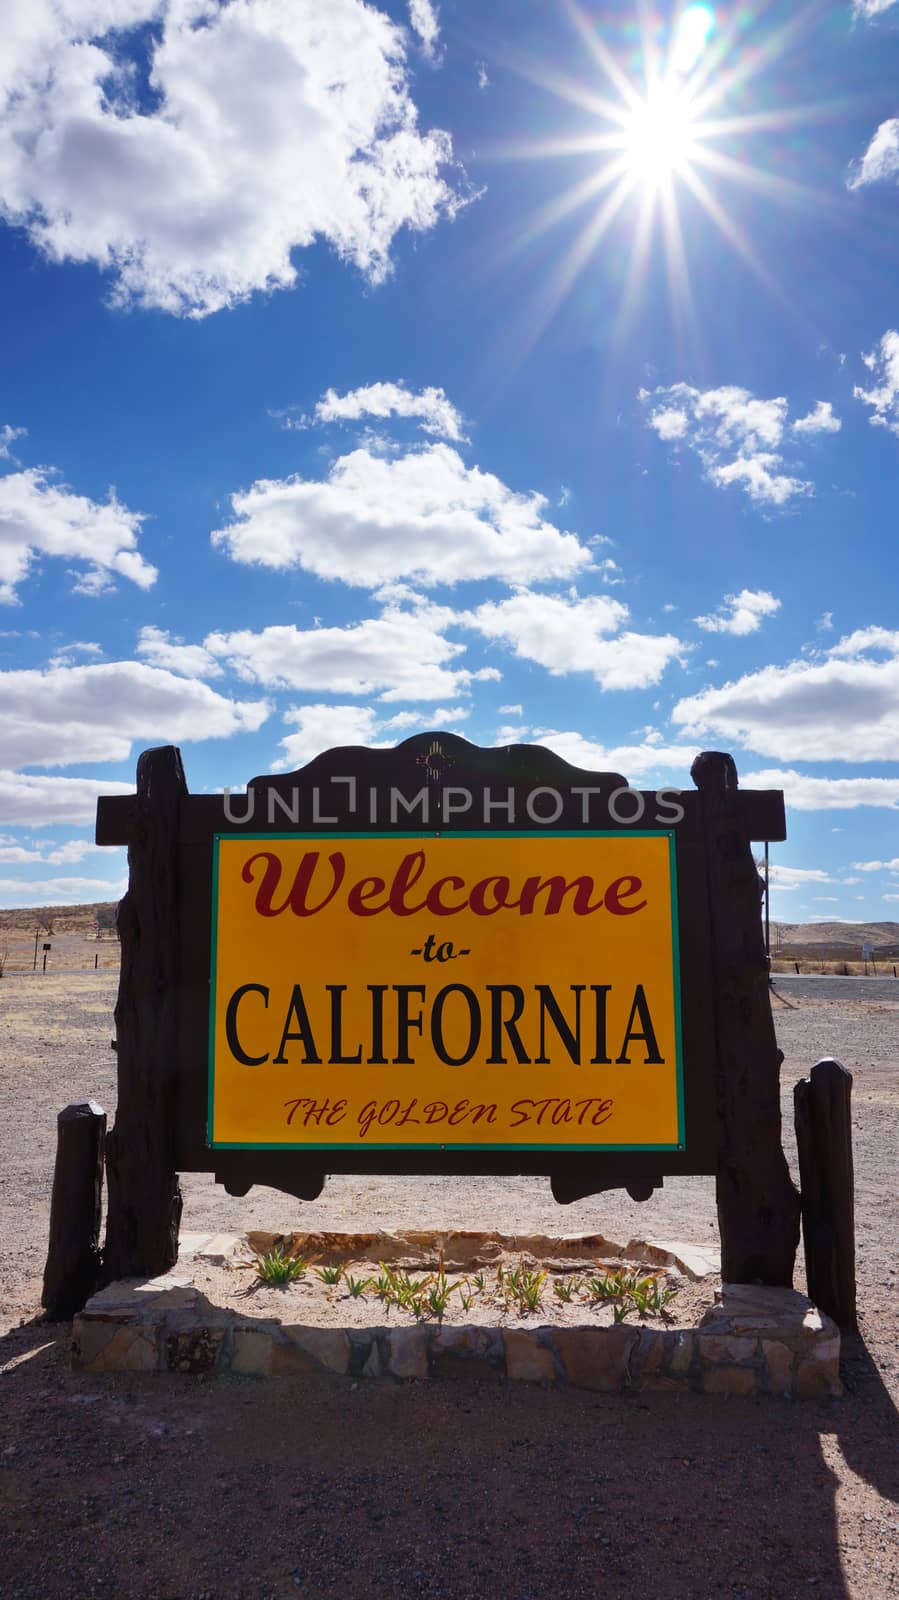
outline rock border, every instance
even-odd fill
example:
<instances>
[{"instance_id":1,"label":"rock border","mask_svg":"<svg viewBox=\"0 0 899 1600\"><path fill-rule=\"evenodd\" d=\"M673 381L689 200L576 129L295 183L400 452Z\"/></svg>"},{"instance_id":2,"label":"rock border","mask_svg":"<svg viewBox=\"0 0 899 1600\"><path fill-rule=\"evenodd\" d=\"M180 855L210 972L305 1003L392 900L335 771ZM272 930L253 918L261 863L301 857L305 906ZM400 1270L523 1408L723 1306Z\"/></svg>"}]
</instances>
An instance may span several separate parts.
<instances>
[{"instance_id":1,"label":"rock border","mask_svg":"<svg viewBox=\"0 0 899 1600\"><path fill-rule=\"evenodd\" d=\"M189 1260L227 1261L243 1243L237 1235L186 1237L177 1269L154 1280L114 1283L94 1296L73 1322L73 1366L82 1373L137 1372L192 1374L230 1373L258 1377L328 1374L353 1379L428 1380L462 1378L573 1387L604 1393L651 1390L749 1396L840 1397L840 1334L835 1324L795 1290L724 1284L716 1303L693 1329L633 1325L515 1328L418 1324L400 1327L323 1328L250 1317L212 1304L190 1283ZM408 1257L423 1266L438 1248L445 1251L448 1270L496 1260L496 1251L529 1255L539 1244L538 1259L568 1262L597 1254L597 1235L575 1239L530 1239L471 1234L305 1236L336 1252L340 1238L348 1255L358 1254L362 1240L379 1251L392 1239L396 1261ZM664 1251L668 1264L697 1277L701 1251L681 1262L678 1252L691 1253L690 1247L656 1245L652 1265ZM276 1240L280 1235L253 1235L254 1242ZM604 1249L621 1253L620 1247L603 1240Z\"/></svg>"}]
</instances>

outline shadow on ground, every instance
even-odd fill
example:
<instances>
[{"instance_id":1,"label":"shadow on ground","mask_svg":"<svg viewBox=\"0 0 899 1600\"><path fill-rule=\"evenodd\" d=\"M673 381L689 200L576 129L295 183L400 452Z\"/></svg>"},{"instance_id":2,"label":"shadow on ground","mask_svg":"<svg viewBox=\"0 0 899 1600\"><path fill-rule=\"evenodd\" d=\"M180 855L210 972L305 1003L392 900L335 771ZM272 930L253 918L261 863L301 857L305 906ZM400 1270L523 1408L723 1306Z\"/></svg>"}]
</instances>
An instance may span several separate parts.
<instances>
[{"instance_id":1,"label":"shadow on ground","mask_svg":"<svg viewBox=\"0 0 899 1600\"><path fill-rule=\"evenodd\" d=\"M609 1397L486 1382L395 1383L389 1380L77 1377L68 1370L69 1326L34 1322L0 1340L0 1495L6 1508L0 1540L1 1592L13 1600L93 1595L182 1600L299 1596L373 1600L418 1596L463 1600L630 1599L648 1592L659 1600L787 1600L889 1595L897 1564L890 1502L899 1498L896 1412L862 1340L847 1344L845 1400L798 1403L655 1394Z\"/></svg>"}]
</instances>

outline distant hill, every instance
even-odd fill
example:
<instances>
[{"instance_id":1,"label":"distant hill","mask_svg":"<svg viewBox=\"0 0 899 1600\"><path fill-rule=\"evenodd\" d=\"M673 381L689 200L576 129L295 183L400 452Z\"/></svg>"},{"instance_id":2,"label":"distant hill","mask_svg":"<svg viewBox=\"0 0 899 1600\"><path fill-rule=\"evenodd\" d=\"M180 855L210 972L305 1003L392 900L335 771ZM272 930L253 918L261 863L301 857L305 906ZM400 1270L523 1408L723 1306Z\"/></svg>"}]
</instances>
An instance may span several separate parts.
<instances>
[{"instance_id":1,"label":"distant hill","mask_svg":"<svg viewBox=\"0 0 899 1600\"><path fill-rule=\"evenodd\" d=\"M58 906L0 909L0 932L12 931L33 933L39 929L59 933L78 933L93 934L98 921L114 927L115 901L76 906Z\"/></svg>"},{"instance_id":2,"label":"distant hill","mask_svg":"<svg viewBox=\"0 0 899 1600\"><path fill-rule=\"evenodd\" d=\"M857 956L864 944L870 943L875 950L884 954L899 954L899 922L866 922L822 921L802 924L771 923L771 939L772 953L776 946L785 953L810 949L821 950L826 949Z\"/></svg>"},{"instance_id":3,"label":"distant hill","mask_svg":"<svg viewBox=\"0 0 899 1600\"><path fill-rule=\"evenodd\" d=\"M863 944L870 943L877 953L899 958L899 922L861 922L827 921L793 924L778 921L771 924L771 950L788 956L808 953L815 956L832 953L832 959L858 959ZM94 936L98 919L106 932L114 928L115 902L104 902L78 906L36 907L0 910L0 932L34 933L38 928L50 927L53 932Z\"/></svg>"}]
</instances>

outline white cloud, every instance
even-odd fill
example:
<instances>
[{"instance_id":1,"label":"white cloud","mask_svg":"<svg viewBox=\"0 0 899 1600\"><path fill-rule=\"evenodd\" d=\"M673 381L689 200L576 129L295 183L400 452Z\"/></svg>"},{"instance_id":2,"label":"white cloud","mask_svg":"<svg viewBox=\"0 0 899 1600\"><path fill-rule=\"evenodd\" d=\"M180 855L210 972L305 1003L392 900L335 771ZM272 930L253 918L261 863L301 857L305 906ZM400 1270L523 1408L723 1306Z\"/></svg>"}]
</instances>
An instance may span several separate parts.
<instances>
[{"instance_id":1,"label":"white cloud","mask_svg":"<svg viewBox=\"0 0 899 1600\"><path fill-rule=\"evenodd\" d=\"M640 389L638 397L648 409L647 424L664 441L676 446L683 443L699 455L709 481L722 488L736 483L758 504L783 505L796 496L813 493L813 484L784 472L780 449L788 423L788 403L785 398L757 399L748 390L732 385L704 391L682 382L650 391ZM816 421L824 410L830 418L830 408L820 402L815 412L791 425L799 433L834 429L835 417L828 422Z\"/></svg>"},{"instance_id":2,"label":"white cloud","mask_svg":"<svg viewBox=\"0 0 899 1600\"><path fill-rule=\"evenodd\" d=\"M439 12L432 0L408 0L411 27L420 39L424 51L430 60L435 59L437 42L439 37Z\"/></svg>"},{"instance_id":3,"label":"white cloud","mask_svg":"<svg viewBox=\"0 0 899 1600\"><path fill-rule=\"evenodd\" d=\"M438 730L464 719L469 713L464 707L442 708L420 712L405 712L383 719L375 708L369 706L316 704L290 709L283 719L298 730L280 741L285 755L273 764L273 771L288 770L303 765L325 750L348 745L361 745L370 748L388 748L408 737L413 728L423 731Z\"/></svg>"},{"instance_id":4,"label":"white cloud","mask_svg":"<svg viewBox=\"0 0 899 1600\"><path fill-rule=\"evenodd\" d=\"M23 864L42 863L50 865L62 865L78 863L88 854L109 854L106 849L86 839L66 841L52 848L43 850L26 848L7 841L0 846L0 864Z\"/></svg>"},{"instance_id":5,"label":"white cloud","mask_svg":"<svg viewBox=\"0 0 899 1600\"><path fill-rule=\"evenodd\" d=\"M894 872L899 871L899 857L895 857L889 860L858 861L851 864L856 869L868 873L878 871L885 871Z\"/></svg>"},{"instance_id":6,"label":"white cloud","mask_svg":"<svg viewBox=\"0 0 899 1600\"><path fill-rule=\"evenodd\" d=\"M298 730L279 741L285 753L273 766L273 770L288 770L302 766L324 750L346 746L365 746L371 748L381 748L393 741L377 738L378 718L375 709L366 706L317 704L293 709L285 714L284 721Z\"/></svg>"},{"instance_id":7,"label":"white cloud","mask_svg":"<svg viewBox=\"0 0 899 1600\"><path fill-rule=\"evenodd\" d=\"M247 298L253 291L291 287L298 277L290 254L320 238L375 282L389 272L391 247L398 229L427 230L460 204L440 172L453 153L445 132L420 132L407 78L403 31L375 6L352 0L230 0L70 0L19 7L11 29L7 18L0 81L0 211L51 260L90 262L113 274L113 300L199 317ZM429 30L427 0L415 0L418 23ZM138 101L141 68L154 104Z\"/></svg>"},{"instance_id":8,"label":"white cloud","mask_svg":"<svg viewBox=\"0 0 899 1600\"><path fill-rule=\"evenodd\" d=\"M75 657L84 656L93 659L101 658L104 652L102 646L92 641L73 641L68 644L59 648L48 660L48 665L52 667L70 664Z\"/></svg>"},{"instance_id":9,"label":"white cloud","mask_svg":"<svg viewBox=\"0 0 899 1600\"><path fill-rule=\"evenodd\" d=\"M759 630L763 618L775 614L780 608L781 602L768 591L753 591L744 588L739 594L726 596L715 614L695 617L696 624L705 631L725 633L742 636Z\"/></svg>"},{"instance_id":10,"label":"white cloud","mask_svg":"<svg viewBox=\"0 0 899 1600\"><path fill-rule=\"evenodd\" d=\"M894 761L899 744L899 651L894 649L885 660L871 659L870 650L886 648L884 641L895 637L885 630L869 628L840 641L823 659L793 661L785 666L768 666L719 688L709 688L679 702L672 713L673 721L697 734L714 733L751 750L783 760L816 761L830 760L863 762Z\"/></svg>"},{"instance_id":11,"label":"white cloud","mask_svg":"<svg viewBox=\"0 0 899 1600\"><path fill-rule=\"evenodd\" d=\"M270 712L266 701L232 701L203 684L133 660L109 663L0 673L0 741L6 761L14 766L55 766L128 759L135 741L155 740L178 742L221 737L257 729Z\"/></svg>"},{"instance_id":12,"label":"white cloud","mask_svg":"<svg viewBox=\"0 0 899 1600\"><path fill-rule=\"evenodd\" d=\"M337 421L355 421L367 416L385 420L392 417L419 419L422 431L430 435L456 442L465 440L461 415L441 388L431 386L417 392L409 390L404 383L377 382L340 395L332 388L317 402L311 419L304 418L299 425L321 424Z\"/></svg>"},{"instance_id":13,"label":"white cloud","mask_svg":"<svg viewBox=\"0 0 899 1600\"><path fill-rule=\"evenodd\" d=\"M21 865L41 862L43 858L39 850L29 850L22 846L5 844L0 847L0 862L4 865Z\"/></svg>"},{"instance_id":14,"label":"white cloud","mask_svg":"<svg viewBox=\"0 0 899 1600\"><path fill-rule=\"evenodd\" d=\"M137 537L143 517L120 504L112 490L106 503L96 502L51 481L52 469L32 468L0 476L0 602L18 603L16 588L26 577L38 554L73 559L85 564L73 584L78 593L100 593L114 587L114 575L126 577L144 590L153 585L158 572L137 552Z\"/></svg>"},{"instance_id":15,"label":"white cloud","mask_svg":"<svg viewBox=\"0 0 899 1600\"><path fill-rule=\"evenodd\" d=\"M662 440L668 442L686 437L688 431L689 421L686 411L676 408L664 408L655 412L650 419L650 424Z\"/></svg>"},{"instance_id":16,"label":"white cloud","mask_svg":"<svg viewBox=\"0 0 899 1600\"><path fill-rule=\"evenodd\" d=\"M3 824L31 827L90 824L95 820L97 796L133 794L134 784L108 780L28 774L0 769L0 820Z\"/></svg>"},{"instance_id":17,"label":"white cloud","mask_svg":"<svg viewBox=\"0 0 899 1600\"><path fill-rule=\"evenodd\" d=\"M899 171L899 118L890 118L881 123L876 130L861 160L852 167L848 183L849 189L855 189L894 177Z\"/></svg>"},{"instance_id":18,"label":"white cloud","mask_svg":"<svg viewBox=\"0 0 899 1600\"><path fill-rule=\"evenodd\" d=\"M517 657L534 661L556 676L576 672L588 672L606 690L646 687L659 681L670 662L683 656L686 647L674 635L650 635L619 630L630 614L626 605L605 595L570 598L524 591L499 602L487 602L458 618L460 622L489 638L509 644Z\"/></svg>"},{"instance_id":19,"label":"white cloud","mask_svg":"<svg viewBox=\"0 0 899 1600\"><path fill-rule=\"evenodd\" d=\"M868 651L878 651L890 656L899 654L899 630L889 630L876 625L854 631L829 648L828 655L832 657L851 658Z\"/></svg>"},{"instance_id":20,"label":"white cloud","mask_svg":"<svg viewBox=\"0 0 899 1600\"><path fill-rule=\"evenodd\" d=\"M11 446L17 439L26 435L27 429L14 427L9 424L4 424L0 430L0 459L9 459L11 455Z\"/></svg>"},{"instance_id":21,"label":"white cloud","mask_svg":"<svg viewBox=\"0 0 899 1600\"><path fill-rule=\"evenodd\" d=\"M758 400L748 390L732 385L702 392L685 383L677 383L667 388L661 386L652 392L640 391L640 400L657 402L648 419L648 425L664 436L671 425L664 420L670 416L672 401L684 425L677 424L675 438L686 434L691 426L721 449L734 448L753 451L779 445L786 424L788 408L786 399Z\"/></svg>"},{"instance_id":22,"label":"white cloud","mask_svg":"<svg viewBox=\"0 0 899 1600\"><path fill-rule=\"evenodd\" d=\"M137 653L152 665L167 669L186 677L204 678L222 676L223 669L214 655L200 645L186 645L179 639L173 638L169 632L151 625L143 627L140 631Z\"/></svg>"},{"instance_id":23,"label":"white cloud","mask_svg":"<svg viewBox=\"0 0 899 1600\"><path fill-rule=\"evenodd\" d=\"M388 606L382 615L345 627L318 628L304 631L292 625L272 626L255 633L245 630L228 634L210 634L205 641L205 649L245 680L274 688L286 688L339 695L378 695L385 701L437 700L465 693L473 680L501 676L495 669L480 669L476 674L453 663L466 652L463 644L448 640L441 631L441 623L453 620L453 613L439 608L411 612Z\"/></svg>"},{"instance_id":24,"label":"white cloud","mask_svg":"<svg viewBox=\"0 0 899 1600\"><path fill-rule=\"evenodd\" d=\"M753 457L742 457L724 465L713 465L709 474L717 485L726 487L731 484L742 485L753 500L774 505L783 505L798 494L812 493L812 484L777 471L782 459L772 452L759 452Z\"/></svg>"},{"instance_id":25,"label":"white cloud","mask_svg":"<svg viewBox=\"0 0 899 1600\"><path fill-rule=\"evenodd\" d=\"M769 874L771 882L779 887L794 886L810 883L830 883L834 880L822 869L801 869L775 863L771 863L769 867Z\"/></svg>"},{"instance_id":26,"label":"white cloud","mask_svg":"<svg viewBox=\"0 0 899 1600\"><path fill-rule=\"evenodd\" d=\"M899 331L887 330L882 336L878 347L863 358L865 364L872 373L875 381L874 387L867 390L860 386L855 386L853 392L855 397L871 408L873 414L868 418L871 425L885 427L899 436Z\"/></svg>"},{"instance_id":27,"label":"white cloud","mask_svg":"<svg viewBox=\"0 0 899 1600\"><path fill-rule=\"evenodd\" d=\"M388 460L363 447L337 459L325 480L261 480L231 498L236 521L212 534L212 542L236 561L279 569L298 566L321 577L372 588L402 578L428 585L491 578L517 583L570 576L591 564L591 556L573 534L562 532L543 517L547 502L543 495L515 493L492 474L465 465L459 453L445 444L433 444Z\"/></svg>"},{"instance_id":28,"label":"white cloud","mask_svg":"<svg viewBox=\"0 0 899 1600\"><path fill-rule=\"evenodd\" d=\"M127 883L120 877L114 880L82 877L58 877L49 879L31 881L12 879L0 879L0 897L5 903L4 908L64 904L76 904L118 900L124 892Z\"/></svg>"},{"instance_id":29,"label":"white cloud","mask_svg":"<svg viewBox=\"0 0 899 1600\"><path fill-rule=\"evenodd\" d=\"M840 431L842 426L841 418L834 416L832 402L818 401L813 410L804 417L794 421L791 425L791 431L797 434L812 435L818 433L835 433Z\"/></svg>"},{"instance_id":30,"label":"white cloud","mask_svg":"<svg viewBox=\"0 0 899 1600\"><path fill-rule=\"evenodd\" d=\"M648 741L637 745L606 746L586 738L578 732L537 728L532 730L520 729L521 734L532 732L535 742L552 750L571 764L588 770L620 772L631 782L642 779L647 773L669 773L685 788L694 788L689 776L690 766L701 748L696 745L681 744L663 745Z\"/></svg>"},{"instance_id":31,"label":"white cloud","mask_svg":"<svg viewBox=\"0 0 899 1600\"><path fill-rule=\"evenodd\" d=\"M316 704L290 709L283 719L298 730L280 741L285 755L272 765L274 771L289 770L303 765L325 750L343 746L360 745L370 748L388 748L407 737L414 727L427 732L461 720L468 714L464 707L444 708L422 713L400 713L383 720L375 708L369 706Z\"/></svg>"},{"instance_id":32,"label":"white cloud","mask_svg":"<svg viewBox=\"0 0 899 1600\"><path fill-rule=\"evenodd\" d=\"M870 778L864 777L835 779L809 776L792 769L769 769L741 774L740 783L747 788L783 789L787 806L799 811L818 811L852 809L869 806L890 809L899 808L899 779Z\"/></svg>"},{"instance_id":33,"label":"white cloud","mask_svg":"<svg viewBox=\"0 0 899 1600\"><path fill-rule=\"evenodd\" d=\"M93 841L85 839L72 840L64 842L46 852L43 857L46 862L54 865L73 864L83 860L85 856L96 854L108 856L108 848L96 845Z\"/></svg>"},{"instance_id":34,"label":"white cloud","mask_svg":"<svg viewBox=\"0 0 899 1600\"><path fill-rule=\"evenodd\" d=\"M390 717L381 723L381 729L395 733L405 733L414 728L429 730L438 730L467 719L472 714L469 706L427 708L423 710L400 712Z\"/></svg>"}]
</instances>

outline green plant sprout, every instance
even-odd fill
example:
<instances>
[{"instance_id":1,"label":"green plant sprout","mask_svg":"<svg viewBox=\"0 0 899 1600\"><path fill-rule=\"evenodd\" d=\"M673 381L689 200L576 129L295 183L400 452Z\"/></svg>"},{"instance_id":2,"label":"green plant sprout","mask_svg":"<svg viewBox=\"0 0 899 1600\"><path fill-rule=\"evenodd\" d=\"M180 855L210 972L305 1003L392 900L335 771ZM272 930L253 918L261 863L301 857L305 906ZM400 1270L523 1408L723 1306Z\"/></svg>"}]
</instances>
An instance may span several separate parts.
<instances>
[{"instance_id":1,"label":"green plant sprout","mask_svg":"<svg viewBox=\"0 0 899 1600\"><path fill-rule=\"evenodd\" d=\"M347 1271L344 1278L345 1285L350 1296L355 1299L363 1297L367 1288L371 1286L371 1279L356 1278Z\"/></svg>"},{"instance_id":2,"label":"green plant sprout","mask_svg":"<svg viewBox=\"0 0 899 1600\"><path fill-rule=\"evenodd\" d=\"M667 1308L678 1292L676 1285L666 1284L658 1273L642 1276L636 1271L620 1268L612 1272L602 1271L599 1275L587 1280L586 1293L591 1302L606 1301L612 1302L614 1322L623 1322L630 1311L634 1310L643 1318L656 1314L666 1317Z\"/></svg>"},{"instance_id":3,"label":"green plant sprout","mask_svg":"<svg viewBox=\"0 0 899 1600\"><path fill-rule=\"evenodd\" d=\"M450 1283L446 1273L443 1248L439 1253L437 1273L427 1280L424 1302L429 1312L442 1320L452 1295L458 1286Z\"/></svg>"},{"instance_id":4,"label":"green plant sprout","mask_svg":"<svg viewBox=\"0 0 899 1600\"><path fill-rule=\"evenodd\" d=\"M393 1275L382 1263L377 1278L370 1281L377 1297L388 1306L394 1303L396 1298Z\"/></svg>"},{"instance_id":5,"label":"green plant sprout","mask_svg":"<svg viewBox=\"0 0 899 1600\"><path fill-rule=\"evenodd\" d=\"M657 1315L669 1321L668 1308L678 1292L677 1286L665 1281L665 1274L621 1267L610 1269L597 1262L598 1271L592 1276L575 1275L550 1280L549 1271L527 1266L523 1256L513 1268L500 1262L496 1270L494 1299L507 1314L514 1310L522 1317L539 1310L547 1281L551 1281L554 1300L566 1306L583 1296L590 1304L610 1303L615 1324L622 1323L634 1312L642 1319ZM330 1287L344 1281L349 1297L359 1300L370 1289L387 1308L395 1307L420 1321L432 1317L442 1322L456 1293L463 1312L470 1312L476 1296L487 1291L487 1276L483 1268L467 1277L450 1280L441 1249L436 1272L415 1278L408 1270L379 1262L377 1277L355 1277L341 1265L323 1265L315 1270L319 1280ZM280 1247L245 1264L254 1265L261 1280L272 1283L290 1283L305 1276L311 1262Z\"/></svg>"},{"instance_id":6,"label":"green plant sprout","mask_svg":"<svg viewBox=\"0 0 899 1600\"><path fill-rule=\"evenodd\" d=\"M260 1252L256 1257L254 1265L258 1276L263 1282L274 1285L287 1285L300 1279L306 1274L308 1262L300 1256L291 1256L278 1246L267 1252Z\"/></svg>"},{"instance_id":7,"label":"green plant sprout","mask_svg":"<svg viewBox=\"0 0 899 1600\"><path fill-rule=\"evenodd\" d=\"M519 1310L523 1313L538 1310L543 1287L547 1277L547 1272L526 1269L522 1263L519 1270L517 1280L517 1295Z\"/></svg>"}]
</instances>

